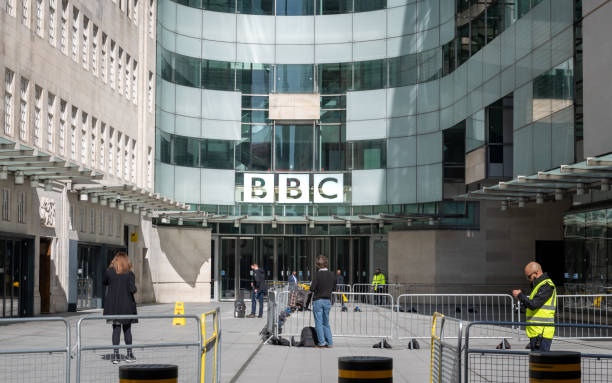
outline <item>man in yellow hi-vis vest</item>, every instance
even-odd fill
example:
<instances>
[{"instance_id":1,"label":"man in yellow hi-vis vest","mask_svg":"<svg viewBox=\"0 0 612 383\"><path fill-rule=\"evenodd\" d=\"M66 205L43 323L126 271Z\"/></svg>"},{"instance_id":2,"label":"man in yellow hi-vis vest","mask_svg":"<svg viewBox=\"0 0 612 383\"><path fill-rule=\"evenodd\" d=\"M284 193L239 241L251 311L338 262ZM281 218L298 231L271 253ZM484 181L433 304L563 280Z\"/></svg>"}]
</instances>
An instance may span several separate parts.
<instances>
[{"instance_id":1,"label":"man in yellow hi-vis vest","mask_svg":"<svg viewBox=\"0 0 612 383\"><path fill-rule=\"evenodd\" d=\"M386 293L385 289L381 286L386 284L386 282L385 277L380 268L376 268L376 269L375 273L373 277L372 284L373 292L376 293ZM375 298L374 296L374 304L377 305L381 304L382 300L380 296L376 296Z\"/></svg>"},{"instance_id":2,"label":"man in yellow hi-vis vest","mask_svg":"<svg viewBox=\"0 0 612 383\"><path fill-rule=\"evenodd\" d=\"M536 262L531 262L525 266L524 273L532 288L531 294L527 296L520 290L513 290L512 294L516 298L526 307L526 322L535 324L526 327L526 331L530 341L530 349L533 351L542 351L546 352L550 350L555 330L555 326L538 326L537 323L545 323L550 324L554 323L557 304L557 297L556 288L552 280L542 270L541 265Z\"/></svg>"}]
</instances>

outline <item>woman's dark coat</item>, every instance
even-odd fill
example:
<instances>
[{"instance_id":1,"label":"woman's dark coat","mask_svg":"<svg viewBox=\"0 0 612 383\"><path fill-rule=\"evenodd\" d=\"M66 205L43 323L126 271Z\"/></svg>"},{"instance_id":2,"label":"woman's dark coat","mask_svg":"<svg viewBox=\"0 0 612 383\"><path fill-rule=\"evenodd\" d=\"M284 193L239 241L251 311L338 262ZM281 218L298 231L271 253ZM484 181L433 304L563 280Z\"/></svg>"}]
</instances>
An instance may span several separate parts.
<instances>
[{"instance_id":1,"label":"woman's dark coat","mask_svg":"<svg viewBox=\"0 0 612 383\"><path fill-rule=\"evenodd\" d=\"M135 283L135 276L132 271L122 274L117 274L112 266L105 271L102 284L108 287L104 303L103 315L137 315L136 305L133 294L137 291ZM124 324L133 323L137 323L138 319L114 321L112 322Z\"/></svg>"}]
</instances>

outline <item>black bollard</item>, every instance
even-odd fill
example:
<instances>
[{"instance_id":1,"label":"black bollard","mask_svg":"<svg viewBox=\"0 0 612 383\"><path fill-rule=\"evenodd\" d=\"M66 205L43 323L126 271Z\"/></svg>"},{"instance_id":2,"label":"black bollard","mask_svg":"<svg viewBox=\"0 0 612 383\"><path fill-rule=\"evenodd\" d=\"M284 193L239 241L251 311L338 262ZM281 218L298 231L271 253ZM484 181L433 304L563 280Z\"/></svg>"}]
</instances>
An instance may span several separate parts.
<instances>
[{"instance_id":1,"label":"black bollard","mask_svg":"<svg viewBox=\"0 0 612 383\"><path fill-rule=\"evenodd\" d=\"M121 366L119 369L119 379L120 383L149 382L178 383L178 367L175 365L149 364L141 364L139 365L131 365Z\"/></svg>"},{"instance_id":2,"label":"black bollard","mask_svg":"<svg viewBox=\"0 0 612 383\"><path fill-rule=\"evenodd\" d=\"M389 357L363 356L351 356L347 357L338 357L338 383L342 383L363 382L365 378L369 381L380 383L391 383L393 380L392 375L393 363L393 359Z\"/></svg>"},{"instance_id":3,"label":"black bollard","mask_svg":"<svg viewBox=\"0 0 612 383\"><path fill-rule=\"evenodd\" d=\"M558 351L548 352L541 352L535 351L530 353L529 362L529 374L531 383L548 382L581 383L581 354L578 352Z\"/></svg>"}]
</instances>

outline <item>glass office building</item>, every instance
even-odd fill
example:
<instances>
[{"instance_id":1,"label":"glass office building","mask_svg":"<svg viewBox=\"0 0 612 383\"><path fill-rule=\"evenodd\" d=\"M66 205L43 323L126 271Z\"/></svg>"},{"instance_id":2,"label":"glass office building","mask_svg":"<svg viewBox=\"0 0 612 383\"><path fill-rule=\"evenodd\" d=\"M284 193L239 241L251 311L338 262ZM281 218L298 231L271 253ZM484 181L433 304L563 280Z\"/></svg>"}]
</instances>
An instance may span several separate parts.
<instances>
[{"instance_id":1,"label":"glass office building","mask_svg":"<svg viewBox=\"0 0 612 383\"><path fill-rule=\"evenodd\" d=\"M170 216L155 223L211 228L218 298L231 298L249 283L249 264L254 261L264 265L268 280L286 280L292 269L309 281L317 254L329 254L332 267L343 269L348 283L369 282L374 267L392 268L389 233L400 231L468 231L481 229L481 203L456 196L521 175L528 175L582 160L581 1L565 0L475 1L467 0L159 0L157 35L155 191L191 205L193 218Z\"/></svg>"}]
</instances>

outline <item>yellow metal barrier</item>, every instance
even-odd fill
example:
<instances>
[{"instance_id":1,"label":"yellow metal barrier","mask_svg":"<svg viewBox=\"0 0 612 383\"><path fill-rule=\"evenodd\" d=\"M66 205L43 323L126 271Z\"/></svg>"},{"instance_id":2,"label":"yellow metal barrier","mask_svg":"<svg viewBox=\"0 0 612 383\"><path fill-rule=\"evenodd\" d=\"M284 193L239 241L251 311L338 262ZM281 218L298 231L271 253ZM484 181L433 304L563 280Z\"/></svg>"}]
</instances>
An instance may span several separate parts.
<instances>
[{"instance_id":1,"label":"yellow metal barrier","mask_svg":"<svg viewBox=\"0 0 612 383\"><path fill-rule=\"evenodd\" d=\"M203 345L201 365L201 383L207 383L206 377L212 373L212 379L207 382L218 382L218 370L217 366L219 361L220 355L218 355L219 343L218 345L219 337L219 328L220 312L218 307L217 309L205 313L201 315L201 322ZM206 333L206 319L211 316L213 317L213 333L208 337ZM206 357L214 357L213 370L212 372L206 370ZM214 352L210 355L212 350Z\"/></svg>"},{"instance_id":2,"label":"yellow metal barrier","mask_svg":"<svg viewBox=\"0 0 612 383\"><path fill-rule=\"evenodd\" d=\"M443 314L436 312L433 315L432 324L431 335L430 367L430 383L433 383L434 356L435 349L434 344L435 340L439 341L442 339L436 335L436 327L438 318L444 318ZM438 372L441 368L441 358L438 358Z\"/></svg>"}]
</instances>

